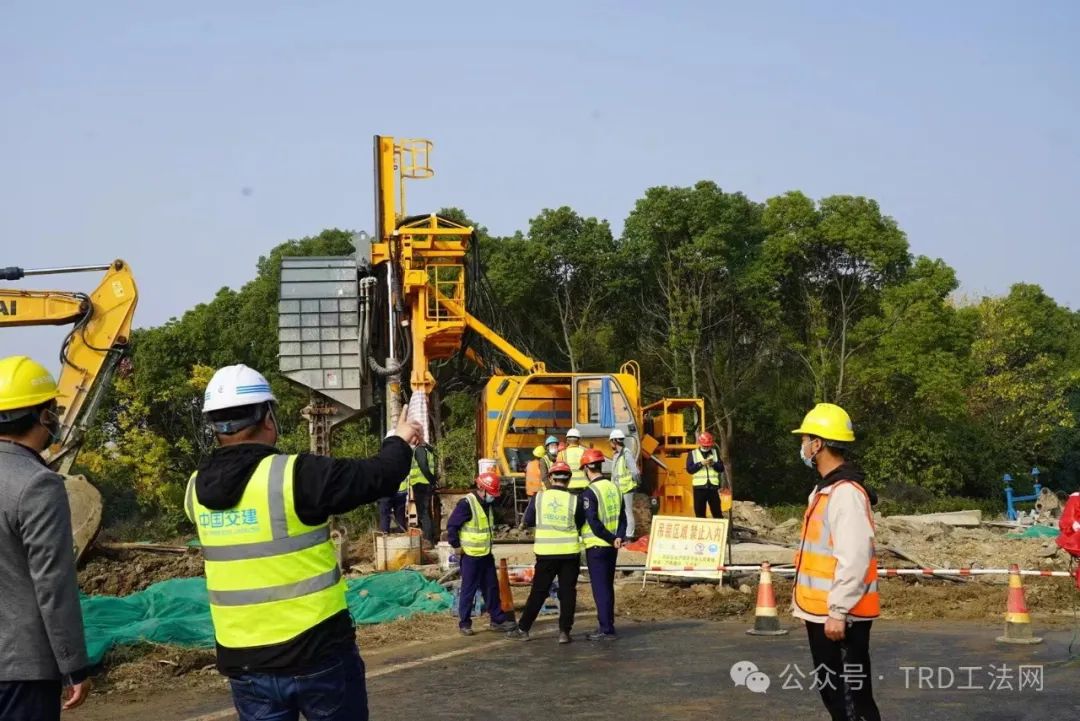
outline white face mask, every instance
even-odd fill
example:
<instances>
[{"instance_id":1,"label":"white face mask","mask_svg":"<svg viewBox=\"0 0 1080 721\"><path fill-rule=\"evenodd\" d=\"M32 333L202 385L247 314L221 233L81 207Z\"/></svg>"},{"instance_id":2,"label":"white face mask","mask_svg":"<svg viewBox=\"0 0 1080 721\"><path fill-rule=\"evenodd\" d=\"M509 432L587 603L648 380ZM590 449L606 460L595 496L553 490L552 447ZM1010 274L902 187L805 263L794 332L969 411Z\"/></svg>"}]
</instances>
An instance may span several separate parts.
<instances>
[{"instance_id":1,"label":"white face mask","mask_svg":"<svg viewBox=\"0 0 1080 721\"><path fill-rule=\"evenodd\" d=\"M800 459L807 467L812 468L814 467L814 455L808 456L805 454L805 450L806 444L804 443L800 445L799 453Z\"/></svg>"}]
</instances>

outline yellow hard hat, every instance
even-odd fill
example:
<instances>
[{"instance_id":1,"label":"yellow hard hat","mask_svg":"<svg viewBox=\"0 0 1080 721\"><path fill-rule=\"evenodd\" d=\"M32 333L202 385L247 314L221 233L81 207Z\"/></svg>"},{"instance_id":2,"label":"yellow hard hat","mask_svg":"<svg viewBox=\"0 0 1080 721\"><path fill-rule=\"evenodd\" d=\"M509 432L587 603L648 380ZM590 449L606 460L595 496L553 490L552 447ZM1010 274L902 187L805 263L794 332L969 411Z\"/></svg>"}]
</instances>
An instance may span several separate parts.
<instances>
[{"instance_id":1,"label":"yellow hard hat","mask_svg":"<svg viewBox=\"0 0 1080 721\"><path fill-rule=\"evenodd\" d=\"M45 367L26 356L10 356L0 360L0 412L32 408L54 399L60 395L56 381Z\"/></svg>"},{"instance_id":2,"label":"yellow hard hat","mask_svg":"<svg viewBox=\"0 0 1080 721\"><path fill-rule=\"evenodd\" d=\"M533 451L533 456L538 459L542 458L546 455L544 446L536 446Z\"/></svg>"},{"instance_id":3,"label":"yellow hard hat","mask_svg":"<svg viewBox=\"0 0 1080 721\"><path fill-rule=\"evenodd\" d=\"M816 436L826 440L840 442L853 442L855 438L851 419L847 412L837 405L826 403L819 403L810 411L806 415L800 427L791 432L795 434Z\"/></svg>"}]
</instances>

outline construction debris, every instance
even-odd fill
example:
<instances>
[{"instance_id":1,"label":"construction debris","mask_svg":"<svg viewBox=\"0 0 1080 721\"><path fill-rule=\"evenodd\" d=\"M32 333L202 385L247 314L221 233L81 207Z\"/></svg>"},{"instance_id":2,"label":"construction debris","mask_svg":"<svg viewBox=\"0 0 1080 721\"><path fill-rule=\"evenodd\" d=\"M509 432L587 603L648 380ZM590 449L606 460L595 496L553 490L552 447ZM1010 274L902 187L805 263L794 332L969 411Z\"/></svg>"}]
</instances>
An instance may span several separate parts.
<instances>
[{"instance_id":1,"label":"construction debris","mask_svg":"<svg viewBox=\"0 0 1080 721\"><path fill-rule=\"evenodd\" d=\"M917 523L942 523L949 526L966 527L977 527L981 525L982 519L982 510L964 510L953 512L891 516L889 519L907 521Z\"/></svg>"}]
</instances>

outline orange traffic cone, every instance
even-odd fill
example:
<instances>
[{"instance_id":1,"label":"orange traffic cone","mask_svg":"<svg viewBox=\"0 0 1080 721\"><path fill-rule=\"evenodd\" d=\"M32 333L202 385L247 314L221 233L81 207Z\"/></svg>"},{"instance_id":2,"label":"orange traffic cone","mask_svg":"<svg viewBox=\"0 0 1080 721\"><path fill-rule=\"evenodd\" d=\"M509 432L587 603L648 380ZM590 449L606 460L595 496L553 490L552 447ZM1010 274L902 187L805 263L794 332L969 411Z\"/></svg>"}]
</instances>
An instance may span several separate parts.
<instances>
[{"instance_id":1,"label":"orange traffic cone","mask_svg":"<svg viewBox=\"0 0 1080 721\"><path fill-rule=\"evenodd\" d=\"M1018 566L1017 564L1011 564L1009 570L1009 578L1007 598L1005 633L996 639L998 643L1017 644L1035 644L1043 642L1041 638L1032 635L1030 616L1027 607Z\"/></svg>"},{"instance_id":2,"label":"orange traffic cone","mask_svg":"<svg viewBox=\"0 0 1080 721\"><path fill-rule=\"evenodd\" d=\"M754 627L745 632L750 635L767 636L776 636L788 634L788 630L780 627L778 616L769 563L765 562L761 564L755 615Z\"/></svg>"}]
</instances>

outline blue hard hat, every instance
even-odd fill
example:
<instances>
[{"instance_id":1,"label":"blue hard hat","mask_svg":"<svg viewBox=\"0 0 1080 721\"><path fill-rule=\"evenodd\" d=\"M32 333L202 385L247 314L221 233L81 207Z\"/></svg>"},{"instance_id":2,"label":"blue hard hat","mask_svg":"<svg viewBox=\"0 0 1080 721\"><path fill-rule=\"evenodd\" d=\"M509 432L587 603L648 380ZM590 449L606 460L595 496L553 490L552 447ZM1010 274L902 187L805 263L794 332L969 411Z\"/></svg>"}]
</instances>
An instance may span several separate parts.
<instances>
[{"instance_id":1,"label":"blue hard hat","mask_svg":"<svg viewBox=\"0 0 1080 721\"><path fill-rule=\"evenodd\" d=\"M545 446L553 444L558 444L559 440L554 436L549 435L546 439L544 443Z\"/></svg>"}]
</instances>

